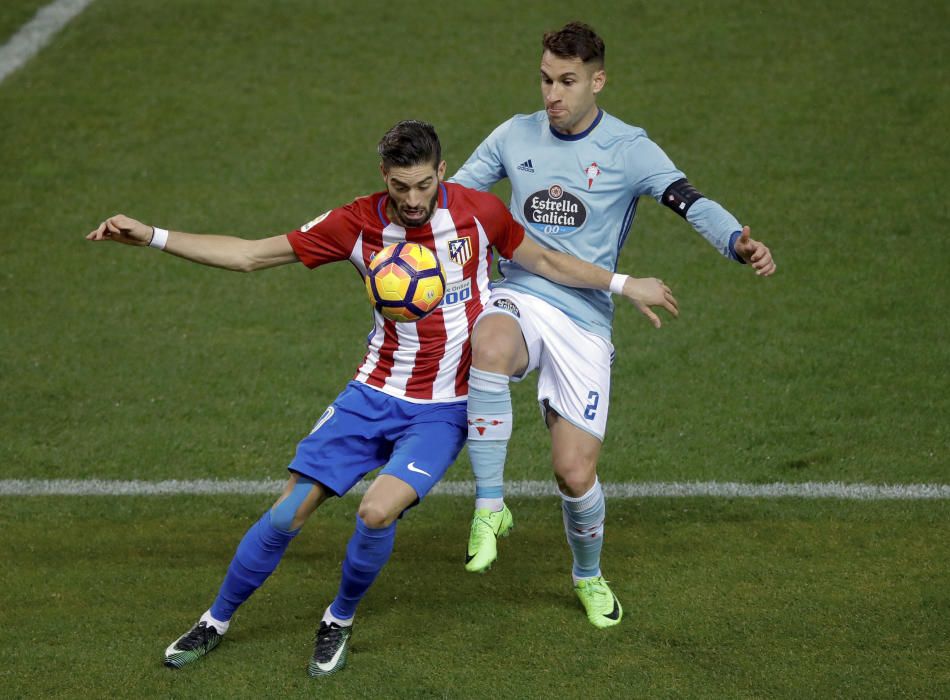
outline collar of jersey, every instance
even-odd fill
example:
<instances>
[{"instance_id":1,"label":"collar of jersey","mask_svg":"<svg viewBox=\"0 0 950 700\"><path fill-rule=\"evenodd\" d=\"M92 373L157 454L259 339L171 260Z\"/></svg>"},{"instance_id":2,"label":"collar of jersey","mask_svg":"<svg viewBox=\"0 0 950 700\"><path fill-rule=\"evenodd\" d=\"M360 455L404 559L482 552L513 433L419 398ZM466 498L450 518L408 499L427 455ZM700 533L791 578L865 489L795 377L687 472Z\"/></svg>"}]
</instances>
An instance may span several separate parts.
<instances>
[{"instance_id":1,"label":"collar of jersey","mask_svg":"<svg viewBox=\"0 0 950 700\"><path fill-rule=\"evenodd\" d=\"M386 215L386 204L389 198L387 193L383 193L383 196L381 197L377 206L377 214L384 228L392 223ZM447 189L444 182L440 182L439 187L441 204L441 208L447 208L448 204L447 203Z\"/></svg>"},{"instance_id":2,"label":"collar of jersey","mask_svg":"<svg viewBox=\"0 0 950 700\"><path fill-rule=\"evenodd\" d=\"M549 124L549 128L552 134L558 139L566 141L576 141L585 138L600 122L604 113L602 109L598 108L598 113L595 119L589 127L581 133L575 134L563 134L555 130L553 126Z\"/></svg>"}]
</instances>

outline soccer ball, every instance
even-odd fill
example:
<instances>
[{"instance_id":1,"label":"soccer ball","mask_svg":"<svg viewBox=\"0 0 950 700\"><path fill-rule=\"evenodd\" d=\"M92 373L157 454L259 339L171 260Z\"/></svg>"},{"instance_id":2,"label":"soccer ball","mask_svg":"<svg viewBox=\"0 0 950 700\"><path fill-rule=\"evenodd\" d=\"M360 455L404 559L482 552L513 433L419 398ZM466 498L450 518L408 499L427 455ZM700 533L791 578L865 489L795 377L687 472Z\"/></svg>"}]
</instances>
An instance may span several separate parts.
<instances>
[{"instance_id":1,"label":"soccer ball","mask_svg":"<svg viewBox=\"0 0 950 700\"><path fill-rule=\"evenodd\" d=\"M414 322L420 320L437 308L443 297L445 289L445 279L442 266L433 251L419 244L403 241L385 246L370 261L365 279L366 288L370 301L385 318L399 322Z\"/></svg>"}]
</instances>

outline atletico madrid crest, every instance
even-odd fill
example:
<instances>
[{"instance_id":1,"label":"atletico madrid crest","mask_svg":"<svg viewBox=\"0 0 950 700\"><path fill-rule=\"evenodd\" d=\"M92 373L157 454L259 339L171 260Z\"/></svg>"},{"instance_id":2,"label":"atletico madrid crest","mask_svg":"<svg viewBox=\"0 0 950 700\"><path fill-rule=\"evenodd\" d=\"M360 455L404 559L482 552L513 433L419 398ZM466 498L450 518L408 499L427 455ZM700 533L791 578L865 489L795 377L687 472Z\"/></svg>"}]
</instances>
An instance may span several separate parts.
<instances>
[{"instance_id":1,"label":"atletico madrid crest","mask_svg":"<svg viewBox=\"0 0 950 700\"><path fill-rule=\"evenodd\" d=\"M448 247L451 260L460 266L464 266L468 262L472 255L472 248L470 238L466 236L461 238L453 239L448 241Z\"/></svg>"}]
</instances>

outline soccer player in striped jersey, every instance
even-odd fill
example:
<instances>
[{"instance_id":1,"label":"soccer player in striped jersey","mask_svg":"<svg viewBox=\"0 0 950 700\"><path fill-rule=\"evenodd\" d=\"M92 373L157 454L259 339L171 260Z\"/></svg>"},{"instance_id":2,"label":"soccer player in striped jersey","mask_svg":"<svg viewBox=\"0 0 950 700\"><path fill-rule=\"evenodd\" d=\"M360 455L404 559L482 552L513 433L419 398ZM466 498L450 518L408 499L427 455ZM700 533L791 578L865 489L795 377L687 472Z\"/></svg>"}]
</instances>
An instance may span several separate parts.
<instances>
[{"instance_id":1,"label":"soccer player in striped jersey","mask_svg":"<svg viewBox=\"0 0 950 700\"><path fill-rule=\"evenodd\" d=\"M610 272L534 243L495 196L441 181L446 169L437 135L430 124L408 120L395 125L380 141L381 171L387 189L325 213L289 234L254 240L166 231L118 214L104 221L86 238L155 247L193 262L239 271L258 270L300 261L311 268L335 261L348 261L364 276L371 257L387 244L407 239L433 249L443 265L448 290L440 307L417 323L396 323L375 312L368 350L352 381L324 412L308 435L299 443L283 493L240 542L215 599L197 623L165 650L164 664L175 669L197 661L219 644L237 608L267 579L306 520L329 497L342 496L371 471L383 466L359 505L355 530L347 546L338 593L321 618L308 671L313 677L333 674L345 665L356 607L391 555L398 517L423 499L456 458L466 439L466 403L471 352L468 340L475 320L486 306L489 294L490 249L558 283L607 290L615 277ZM654 278L624 280L622 291L646 316L655 319L651 304L677 312L670 290Z\"/></svg>"},{"instance_id":2,"label":"soccer player in striped jersey","mask_svg":"<svg viewBox=\"0 0 950 700\"><path fill-rule=\"evenodd\" d=\"M503 279L494 286L491 305L478 322L473 337L473 359L469 387L469 452L476 481L476 496L465 569L484 573L497 557L496 537L508 534L514 520L503 499L503 468L512 425L509 383L538 368L538 398L551 436L553 469L562 497L563 524L573 556L572 576L575 590L592 625L609 628L621 621L622 608L599 568L606 507L595 467L606 428L610 386L612 302L604 290L571 288L532 273L516 260L502 259L499 264ZM574 22L543 36L540 74L544 110L510 118L491 133L450 181L485 191L507 176L512 189L510 208L531 239L614 271L642 196L650 196L684 218L726 258L749 266L760 276L769 276L776 270L769 248L750 237L750 230L717 203L703 196L642 129L627 124L599 108L595 99L606 83L603 41L589 26Z\"/></svg>"}]
</instances>

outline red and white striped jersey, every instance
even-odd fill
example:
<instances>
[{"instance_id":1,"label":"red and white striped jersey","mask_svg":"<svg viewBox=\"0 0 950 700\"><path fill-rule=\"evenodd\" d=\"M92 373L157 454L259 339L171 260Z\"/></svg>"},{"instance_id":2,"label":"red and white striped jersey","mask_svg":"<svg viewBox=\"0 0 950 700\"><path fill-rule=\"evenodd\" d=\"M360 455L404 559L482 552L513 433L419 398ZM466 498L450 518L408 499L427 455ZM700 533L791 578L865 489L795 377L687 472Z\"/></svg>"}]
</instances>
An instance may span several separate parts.
<instances>
[{"instance_id":1,"label":"red and white striped jersey","mask_svg":"<svg viewBox=\"0 0 950 700\"><path fill-rule=\"evenodd\" d=\"M395 323L374 311L375 326L368 340L368 350L354 378L391 395L415 402L442 402L466 399L471 353L469 338L476 319L488 303L492 247L509 260L524 238L524 229L513 219L504 204L493 195L449 183L441 183L437 207L430 221L422 227L406 228L389 221L386 212L387 192L358 198L348 205L332 210L287 235L298 258L310 269L332 261L349 260L363 277L372 256L387 245L404 240L419 243L434 251L443 265L447 289L441 306L417 323Z\"/></svg>"}]
</instances>

